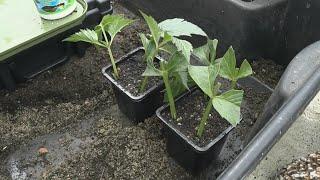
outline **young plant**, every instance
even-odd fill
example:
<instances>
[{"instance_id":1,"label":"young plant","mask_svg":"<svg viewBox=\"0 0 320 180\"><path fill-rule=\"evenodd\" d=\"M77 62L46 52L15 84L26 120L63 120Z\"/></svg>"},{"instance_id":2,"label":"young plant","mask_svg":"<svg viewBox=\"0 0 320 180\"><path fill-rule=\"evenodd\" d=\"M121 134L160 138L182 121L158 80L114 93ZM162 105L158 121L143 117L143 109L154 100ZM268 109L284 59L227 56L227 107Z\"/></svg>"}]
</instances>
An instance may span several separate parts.
<instances>
[{"instance_id":1,"label":"young plant","mask_svg":"<svg viewBox=\"0 0 320 180\"><path fill-rule=\"evenodd\" d=\"M182 19L177 18L165 20L158 24L152 17L140 12L147 23L151 33L150 35L140 34L140 35L145 51L145 57L147 64L146 71L141 75L145 76L141 87L141 91L143 91L147 83L149 76L161 76L164 82L166 91L165 99L168 100L170 108L171 115L173 119L177 118L176 110L174 100L175 95L177 95L178 90L181 89L181 85L188 89L188 75L187 68L190 60L190 56L193 49L192 45L188 41L177 38L183 36L190 36L193 34L204 36L207 36L205 32L202 29L195 25ZM169 56L168 60L160 59L160 68L157 68L154 63L154 59L161 51L166 52ZM174 85L176 89L172 89L172 85Z\"/></svg>"},{"instance_id":2,"label":"young plant","mask_svg":"<svg viewBox=\"0 0 320 180\"><path fill-rule=\"evenodd\" d=\"M249 63L245 58L245 61L244 59L239 69L236 66L236 59L234 50L231 46L226 53L222 59L221 63L221 67L219 75L222 77L227 79L231 81L231 88L235 89L236 87L236 82L240 79L248 76L252 74L253 72L251 67Z\"/></svg>"},{"instance_id":3,"label":"young plant","mask_svg":"<svg viewBox=\"0 0 320 180\"><path fill-rule=\"evenodd\" d=\"M250 64L246 61L242 64L240 70L236 67L236 60L235 56L234 51L231 46L219 63L216 59L216 50L218 42L217 40L208 40L207 44L198 48L194 49L194 54L198 56L203 65L204 66L195 66L189 65L188 70L191 77L194 81L199 87L210 99L208 103L199 125L197 129L197 136L201 137L202 136L210 113L213 108L219 113L221 117L225 119L235 127L240 121L240 108L243 97L243 90L236 90L234 84L229 90L225 92L221 92L220 88L221 84L217 81L217 77L220 76L231 80L232 84L236 83L238 79L248 76L252 74L252 70Z\"/></svg>"},{"instance_id":4,"label":"young plant","mask_svg":"<svg viewBox=\"0 0 320 180\"><path fill-rule=\"evenodd\" d=\"M96 46L97 47L102 47L107 49L112 64L114 76L115 78L119 78L119 73L117 68L115 62L111 48L111 46L116 35L125 27L129 25L135 21L124 17L121 15L105 15L99 25L95 26L95 30L85 29L83 29L67 38L63 41L76 42L82 41L85 42L90 43Z\"/></svg>"}]
</instances>

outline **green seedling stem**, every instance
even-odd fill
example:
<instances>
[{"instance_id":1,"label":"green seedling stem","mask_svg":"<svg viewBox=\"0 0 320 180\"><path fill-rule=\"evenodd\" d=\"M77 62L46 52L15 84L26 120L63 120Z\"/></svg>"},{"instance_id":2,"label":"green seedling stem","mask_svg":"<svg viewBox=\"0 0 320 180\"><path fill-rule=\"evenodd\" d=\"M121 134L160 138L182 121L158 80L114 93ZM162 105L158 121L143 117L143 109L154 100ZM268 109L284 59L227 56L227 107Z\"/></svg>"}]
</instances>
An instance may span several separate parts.
<instances>
[{"instance_id":1,"label":"green seedling stem","mask_svg":"<svg viewBox=\"0 0 320 180\"><path fill-rule=\"evenodd\" d=\"M169 103L170 110L171 116L173 119L177 119L177 115L175 105L174 98L172 92L172 91L169 80L168 72L164 70L163 63L165 62L160 62L160 68L163 70L162 75L165 86L167 92L167 96Z\"/></svg>"},{"instance_id":2,"label":"green seedling stem","mask_svg":"<svg viewBox=\"0 0 320 180\"><path fill-rule=\"evenodd\" d=\"M209 116L210 112L211 112L213 107L212 102L213 98L210 98L204 113L201 119L200 124L198 127L197 131L197 135L198 137L202 137L205 127L205 126L207 123ZM221 86L221 84L220 83L216 83L218 84L214 87L213 88L213 97L217 95Z\"/></svg>"},{"instance_id":3,"label":"green seedling stem","mask_svg":"<svg viewBox=\"0 0 320 180\"><path fill-rule=\"evenodd\" d=\"M107 44L106 47L108 51L109 56L111 61L114 73L115 78L117 79L119 78L119 74L116 66L113 54L111 48L111 43L109 43L106 33L102 25L100 25L102 30L103 35Z\"/></svg>"}]
</instances>

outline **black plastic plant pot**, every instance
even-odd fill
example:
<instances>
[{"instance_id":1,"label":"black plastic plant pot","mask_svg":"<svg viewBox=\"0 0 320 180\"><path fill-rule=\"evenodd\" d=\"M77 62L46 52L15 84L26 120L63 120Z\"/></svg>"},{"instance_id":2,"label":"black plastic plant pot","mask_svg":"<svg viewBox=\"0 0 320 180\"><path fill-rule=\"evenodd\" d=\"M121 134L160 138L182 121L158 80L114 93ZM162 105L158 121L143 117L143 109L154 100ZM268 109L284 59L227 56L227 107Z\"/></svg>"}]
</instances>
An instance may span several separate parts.
<instances>
[{"instance_id":1,"label":"black plastic plant pot","mask_svg":"<svg viewBox=\"0 0 320 180\"><path fill-rule=\"evenodd\" d=\"M142 122L145 119L153 115L158 107L160 107L163 103L163 92L164 86L162 82L158 84L153 86L140 95L136 96L131 93L119 84L115 78L107 72L112 71L112 65L108 66L103 68L102 71L103 74L108 80L112 85L116 100L120 110L123 113L132 121L136 123ZM118 65L126 62L129 58L138 53L144 51L142 47L141 47L132 51L119 59L116 63Z\"/></svg>"},{"instance_id":2,"label":"black plastic plant pot","mask_svg":"<svg viewBox=\"0 0 320 180\"><path fill-rule=\"evenodd\" d=\"M185 169L193 175L197 175L209 166L213 161L217 159L225 143L229 133L233 129L233 125L228 127L219 135L213 139L210 143L203 147L197 145L189 138L173 125L170 123L170 119L166 118L161 114L169 109L168 103L158 109L156 112L157 115L165 125L165 134L167 141L167 148L168 154L172 157ZM196 88L191 91L185 93L178 98L177 98L176 102L179 102L183 98L185 98L192 93L195 93Z\"/></svg>"}]
</instances>

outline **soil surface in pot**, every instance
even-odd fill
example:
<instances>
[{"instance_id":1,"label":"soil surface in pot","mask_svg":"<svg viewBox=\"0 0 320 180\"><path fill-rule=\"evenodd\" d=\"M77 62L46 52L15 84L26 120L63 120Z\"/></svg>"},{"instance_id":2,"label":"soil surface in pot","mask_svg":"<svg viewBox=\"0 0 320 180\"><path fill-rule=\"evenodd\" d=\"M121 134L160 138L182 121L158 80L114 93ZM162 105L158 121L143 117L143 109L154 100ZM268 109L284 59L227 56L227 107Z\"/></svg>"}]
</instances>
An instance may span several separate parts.
<instances>
[{"instance_id":1,"label":"soil surface in pot","mask_svg":"<svg viewBox=\"0 0 320 180\"><path fill-rule=\"evenodd\" d=\"M275 88L283 73L285 69L285 67L281 65L277 64L273 61L268 59L258 59L260 60L253 61L251 65L254 72L254 77L255 77L270 87L274 89Z\"/></svg>"},{"instance_id":2,"label":"soil surface in pot","mask_svg":"<svg viewBox=\"0 0 320 180\"><path fill-rule=\"evenodd\" d=\"M197 90L192 93L185 96L179 100L176 104L177 116L177 120L172 120L168 107L162 114L165 119L170 120L168 121L183 134L194 142L194 144L198 146L203 148L216 138L220 134L231 125L227 121L222 119L218 113L213 109L209 115L208 121L203 135L200 139L196 134L196 129L199 124L203 114L208 102L208 100L200 90Z\"/></svg>"},{"instance_id":3,"label":"soil surface in pot","mask_svg":"<svg viewBox=\"0 0 320 180\"><path fill-rule=\"evenodd\" d=\"M141 92L140 93L140 89L143 79L145 78L142 75L146 68L146 63L143 56L144 56L144 52L145 51L141 50L124 60L120 63L116 64L119 70L119 76L120 76L116 81L126 90L132 94L132 95L137 96L144 93L147 90L161 83L161 78L157 77L150 77L148 78L148 82L145 88L145 91ZM111 67L107 73L112 77L113 77L113 72ZM159 68L159 64L156 64L156 68L158 66Z\"/></svg>"},{"instance_id":4,"label":"soil surface in pot","mask_svg":"<svg viewBox=\"0 0 320 180\"><path fill-rule=\"evenodd\" d=\"M320 151L315 153L310 154L306 157L303 157L298 160L294 161L285 168L283 168L280 172L280 176L279 174L280 179L290 180L293 179L320 179Z\"/></svg>"}]
</instances>

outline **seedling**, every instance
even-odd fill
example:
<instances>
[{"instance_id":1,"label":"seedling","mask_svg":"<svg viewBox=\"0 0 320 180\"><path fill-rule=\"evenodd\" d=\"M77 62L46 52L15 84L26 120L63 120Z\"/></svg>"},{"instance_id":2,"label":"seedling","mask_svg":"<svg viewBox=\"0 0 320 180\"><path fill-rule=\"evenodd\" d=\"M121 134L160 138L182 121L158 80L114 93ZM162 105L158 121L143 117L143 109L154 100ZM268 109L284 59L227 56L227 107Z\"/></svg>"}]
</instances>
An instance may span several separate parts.
<instances>
[{"instance_id":1,"label":"seedling","mask_svg":"<svg viewBox=\"0 0 320 180\"><path fill-rule=\"evenodd\" d=\"M191 52L192 52L193 48L190 42L177 38L183 36L190 36L193 34L204 36L207 36L205 32L202 29L195 25L182 19L176 18L172 19L168 19L158 24L152 17L140 12L147 23L151 33L150 35L140 34L140 35L145 51L145 57L147 64L146 71L142 74L145 78L142 83L141 90L143 91L147 83L149 76L161 76L164 82L166 91L165 99L167 99L169 103L171 115L173 119L177 119L176 110L174 101L174 97L182 86L188 89L188 74L187 69L189 64ZM159 55L160 50L169 54L169 58L160 60L160 68L157 68L154 64L154 58ZM173 90L172 85L176 86Z\"/></svg>"},{"instance_id":2,"label":"seedling","mask_svg":"<svg viewBox=\"0 0 320 180\"><path fill-rule=\"evenodd\" d=\"M128 19L124 17L121 15L105 15L99 25L95 26L95 30L85 29L83 29L67 38L63 41L76 42L82 41L85 42L90 43L98 47L101 47L106 48L112 64L114 76L116 79L119 78L119 74L115 62L111 48L111 46L116 35L124 28L134 22L134 20Z\"/></svg>"},{"instance_id":3,"label":"seedling","mask_svg":"<svg viewBox=\"0 0 320 180\"><path fill-rule=\"evenodd\" d=\"M196 66L188 65L188 71L191 77L198 86L210 99L205 110L199 125L197 129L197 136L201 137L202 136L210 113L213 108L219 113L221 117L225 119L235 127L240 121L240 108L243 97L244 90L236 90L236 83L238 79L246 77L252 74L252 69L248 61L244 60L240 68L236 68L236 60L235 53L232 47L230 47L223 57L219 61L215 59L216 57L216 50L218 42L217 40L208 40L207 44L198 48L194 50L194 54L198 56L200 60L204 65L202 66ZM221 92L220 88L221 84L217 80L218 76L225 78L231 81L231 88L225 92Z\"/></svg>"}]
</instances>

